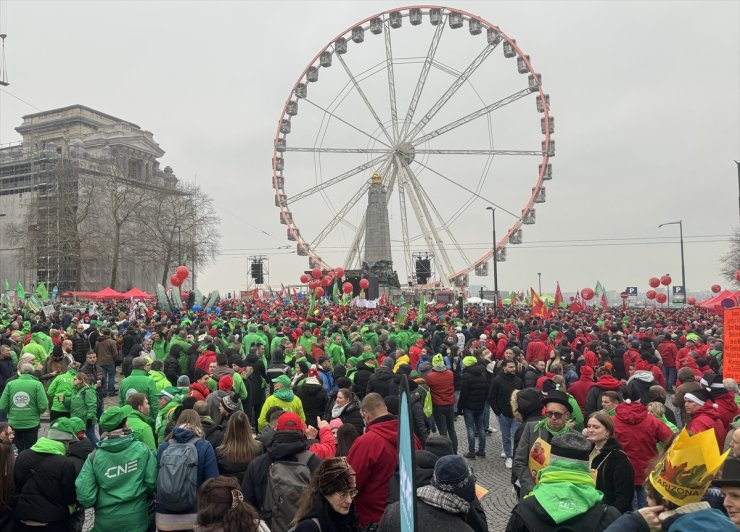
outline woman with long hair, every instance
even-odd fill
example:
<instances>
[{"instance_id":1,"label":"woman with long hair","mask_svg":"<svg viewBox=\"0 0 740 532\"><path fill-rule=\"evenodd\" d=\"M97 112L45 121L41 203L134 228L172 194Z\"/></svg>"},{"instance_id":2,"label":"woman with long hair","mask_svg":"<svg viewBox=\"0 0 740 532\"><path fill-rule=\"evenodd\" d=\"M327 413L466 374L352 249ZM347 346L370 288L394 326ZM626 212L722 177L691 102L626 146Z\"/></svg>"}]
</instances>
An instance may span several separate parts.
<instances>
[{"instance_id":1,"label":"woman with long hair","mask_svg":"<svg viewBox=\"0 0 740 532\"><path fill-rule=\"evenodd\" d=\"M342 425L337 429L336 436L336 456L339 457L348 455L351 447L354 442L360 435L355 426L351 423Z\"/></svg>"},{"instance_id":2,"label":"woman with long hair","mask_svg":"<svg viewBox=\"0 0 740 532\"><path fill-rule=\"evenodd\" d=\"M364 421L362 417L360 401L351 390L342 387L337 393L336 399L327 410L327 421L338 418L342 420L343 424L352 424L357 428L359 433L364 432Z\"/></svg>"},{"instance_id":3,"label":"woman with long hair","mask_svg":"<svg viewBox=\"0 0 740 532\"><path fill-rule=\"evenodd\" d=\"M244 499L239 483L235 478L220 476L208 480L201 485L198 494L198 513L194 531L199 532L270 532L269 528L260 520L258 512Z\"/></svg>"},{"instance_id":4,"label":"woman with long hair","mask_svg":"<svg viewBox=\"0 0 740 532\"><path fill-rule=\"evenodd\" d=\"M262 444L254 438L248 417L243 411L237 411L229 417L224 435L223 441L216 451L219 473L223 475L241 479L249 464L252 460L263 452Z\"/></svg>"},{"instance_id":5,"label":"woman with long hair","mask_svg":"<svg viewBox=\"0 0 740 532\"><path fill-rule=\"evenodd\" d=\"M295 527L295 532L319 532L323 531L344 532L356 532L358 528L358 522L355 511L354 498L357 494L355 473L344 457L334 457L324 460L314 473L310 483L304 492L293 520Z\"/></svg>"},{"instance_id":6,"label":"woman with long hair","mask_svg":"<svg viewBox=\"0 0 740 532\"><path fill-rule=\"evenodd\" d=\"M94 447L98 441L96 431L96 426L98 422L97 415L97 392L89 383L89 379L88 375L82 372L78 372L73 379L72 383L73 387L73 391L70 403L70 417L77 417L85 422L85 434Z\"/></svg>"},{"instance_id":7,"label":"woman with long hair","mask_svg":"<svg viewBox=\"0 0 740 532\"><path fill-rule=\"evenodd\" d=\"M12 529L13 523L14 501L15 492L14 477L15 451L13 445L13 430L9 424L5 422L0 422L0 530Z\"/></svg>"},{"instance_id":8,"label":"woman with long hair","mask_svg":"<svg viewBox=\"0 0 740 532\"><path fill-rule=\"evenodd\" d=\"M596 488L604 494L603 502L615 507L623 513L631 509L633 494L634 473L631 462L623 451L621 445L614 436L614 423L610 415L602 411L597 411L590 415L585 431L585 435L588 441L594 446L591 455L591 469L596 471Z\"/></svg>"}]
</instances>

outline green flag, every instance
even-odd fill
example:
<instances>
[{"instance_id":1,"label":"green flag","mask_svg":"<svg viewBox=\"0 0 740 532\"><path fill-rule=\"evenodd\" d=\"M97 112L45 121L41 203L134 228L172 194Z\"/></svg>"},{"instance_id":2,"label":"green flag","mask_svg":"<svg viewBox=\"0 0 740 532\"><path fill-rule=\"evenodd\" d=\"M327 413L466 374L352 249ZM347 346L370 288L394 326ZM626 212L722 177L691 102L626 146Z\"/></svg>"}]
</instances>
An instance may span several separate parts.
<instances>
[{"instance_id":1,"label":"green flag","mask_svg":"<svg viewBox=\"0 0 740 532\"><path fill-rule=\"evenodd\" d=\"M10 290L10 286L8 281L9 280L5 279L3 285L3 290L4 292L8 292Z\"/></svg>"},{"instance_id":2,"label":"green flag","mask_svg":"<svg viewBox=\"0 0 740 532\"><path fill-rule=\"evenodd\" d=\"M424 320L425 316L426 303L425 300L423 292L420 294L419 309L416 320L417 324L419 324Z\"/></svg>"},{"instance_id":3,"label":"green flag","mask_svg":"<svg viewBox=\"0 0 740 532\"><path fill-rule=\"evenodd\" d=\"M340 300L339 284L338 282L334 282L333 284L333 288L332 297L335 304L339 304Z\"/></svg>"},{"instance_id":4,"label":"green flag","mask_svg":"<svg viewBox=\"0 0 740 532\"><path fill-rule=\"evenodd\" d=\"M604 292L605 292L603 285L598 280L594 290L594 294L597 298L598 297Z\"/></svg>"},{"instance_id":5,"label":"green flag","mask_svg":"<svg viewBox=\"0 0 740 532\"><path fill-rule=\"evenodd\" d=\"M398 309L397 315L395 320L397 324L401 325L405 324L408 318L408 305L402 304Z\"/></svg>"},{"instance_id":6,"label":"green flag","mask_svg":"<svg viewBox=\"0 0 740 532\"><path fill-rule=\"evenodd\" d=\"M39 297L44 302L48 300L49 298L49 294L44 282L43 281L38 284L35 292Z\"/></svg>"},{"instance_id":7,"label":"green flag","mask_svg":"<svg viewBox=\"0 0 740 532\"><path fill-rule=\"evenodd\" d=\"M310 316L313 313L316 303L315 289L310 292L310 303L307 314Z\"/></svg>"},{"instance_id":8,"label":"green flag","mask_svg":"<svg viewBox=\"0 0 740 532\"><path fill-rule=\"evenodd\" d=\"M26 296L25 291L23 285L21 281L17 281L16 288L16 296L18 300L24 300Z\"/></svg>"},{"instance_id":9,"label":"green flag","mask_svg":"<svg viewBox=\"0 0 740 532\"><path fill-rule=\"evenodd\" d=\"M37 313L42 308L43 304L38 298L35 294L32 294L29 299L27 304L27 308L32 312Z\"/></svg>"}]
</instances>

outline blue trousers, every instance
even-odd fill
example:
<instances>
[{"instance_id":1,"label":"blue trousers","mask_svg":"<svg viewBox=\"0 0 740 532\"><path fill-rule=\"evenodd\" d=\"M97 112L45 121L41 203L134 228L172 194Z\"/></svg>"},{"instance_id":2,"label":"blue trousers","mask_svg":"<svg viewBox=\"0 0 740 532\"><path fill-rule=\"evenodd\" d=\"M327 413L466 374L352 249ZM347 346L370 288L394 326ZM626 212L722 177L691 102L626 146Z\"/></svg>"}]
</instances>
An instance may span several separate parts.
<instances>
[{"instance_id":1,"label":"blue trousers","mask_svg":"<svg viewBox=\"0 0 740 532\"><path fill-rule=\"evenodd\" d=\"M468 451L475 454L475 438L478 437L478 451L485 454L486 442L486 438L484 420L484 410L474 411L466 408L463 413L466 429L468 444Z\"/></svg>"},{"instance_id":2,"label":"blue trousers","mask_svg":"<svg viewBox=\"0 0 740 532\"><path fill-rule=\"evenodd\" d=\"M501 434L503 449L507 458L512 458L513 456L512 450L513 444L513 437L519 425L519 424L515 419L500 415L498 417Z\"/></svg>"}]
</instances>

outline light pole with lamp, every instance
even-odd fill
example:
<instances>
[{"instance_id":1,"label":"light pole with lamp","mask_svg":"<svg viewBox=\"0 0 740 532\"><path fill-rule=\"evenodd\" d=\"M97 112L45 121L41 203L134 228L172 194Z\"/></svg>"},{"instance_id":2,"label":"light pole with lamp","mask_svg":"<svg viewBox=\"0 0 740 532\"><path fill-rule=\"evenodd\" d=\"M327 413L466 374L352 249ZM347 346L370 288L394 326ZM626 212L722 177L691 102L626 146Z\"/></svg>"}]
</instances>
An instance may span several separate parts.
<instances>
[{"instance_id":1,"label":"light pole with lamp","mask_svg":"<svg viewBox=\"0 0 740 532\"><path fill-rule=\"evenodd\" d=\"M542 294L541 281L541 275L542 275L539 271L538 273L538 280L539 294L538 294L541 298Z\"/></svg>"},{"instance_id":2,"label":"light pole with lamp","mask_svg":"<svg viewBox=\"0 0 740 532\"><path fill-rule=\"evenodd\" d=\"M685 280L685 270L684 249L684 245L682 227L682 220L660 224L658 228L669 225L679 225L680 235L681 268L682 275L683 295L684 299L683 303L686 304L687 300L687 296L688 292Z\"/></svg>"},{"instance_id":3,"label":"light pole with lamp","mask_svg":"<svg viewBox=\"0 0 740 532\"><path fill-rule=\"evenodd\" d=\"M492 222L493 244L493 264L494 286L494 304L497 308L498 304L499 296L497 268L496 238L495 215L495 208L488 206L485 210L490 210L492 214Z\"/></svg>"}]
</instances>

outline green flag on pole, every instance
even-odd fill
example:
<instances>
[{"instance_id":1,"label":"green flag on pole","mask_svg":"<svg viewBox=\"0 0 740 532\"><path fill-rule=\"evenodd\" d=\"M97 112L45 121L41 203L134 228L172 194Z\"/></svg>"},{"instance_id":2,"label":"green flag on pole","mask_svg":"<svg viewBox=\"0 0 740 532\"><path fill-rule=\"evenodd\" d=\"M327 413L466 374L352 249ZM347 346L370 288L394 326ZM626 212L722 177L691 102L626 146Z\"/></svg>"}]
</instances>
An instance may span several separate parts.
<instances>
[{"instance_id":1,"label":"green flag on pole","mask_svg":"<svg viewBox=\"0 0 740 532\"><path fill-rule=\"evenodd\" d=\"M43 303L49 299L49 294L44 282L42 280L37 286L35 293L37 294Z\"/></svg>"},{"instance_id":2,"label":"green flag on pole","mask_svg":"<svg viewBox=\"0 0 740 532\"><path fill-rule=\"evenodd\" d=\"M594 294L597 298L598 297L603 293L605 292L603 285L598 280L594 290Z\"/></svg>"},{"instance_id":3,"label":"green flag on pole","mask_svg":"<svg viewBox=\"0 0 740 532\"><path fill-rule=\"evenodd\" d=\"M3 287L3 291L6 292L7 292L10 290L10 286L8 280L6 279L8 278L4 279Z\"/></svg>"},{"instance_id":4,"label":"green flag on pole","mask_svg":"<svg viewBox=\"0 0 740 532\"><path fill-rule=\"evenodd\" d=\"M425 300L423 291L420 295L419 308L416 321L418 325L419 324L424 320L425 316L426 303Z\"/></svg>"},{"instance_id":5,"label":"green flag on pole","mask_svg":"<svg viewBox=\"0 0 740 532\"><path fill-rule=\"evenodd\" d=\"M16 296L18 300L25 300L26 294L25 296L25 291L23 285L21 281L17 281L16 288Z\"/></svg>"},{"instance_id":6,"label":"green flag on pole","mask_svg":"<svg viewBox=\"0 0 740 532\"><path fill-rule=\"evenodd\" d=\"M332 297L335 304L339 304L340 302L339 282L334 282L333 284L333 288Z\"/></svg>"}]
</instances>

